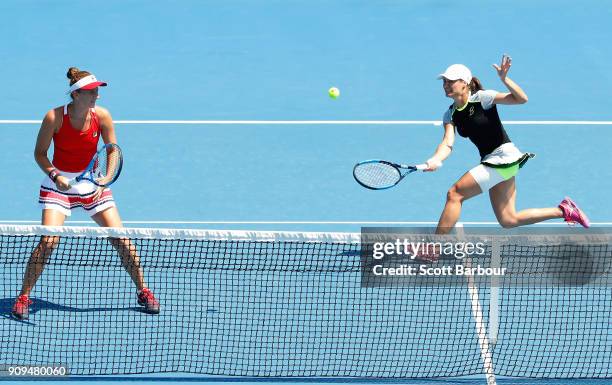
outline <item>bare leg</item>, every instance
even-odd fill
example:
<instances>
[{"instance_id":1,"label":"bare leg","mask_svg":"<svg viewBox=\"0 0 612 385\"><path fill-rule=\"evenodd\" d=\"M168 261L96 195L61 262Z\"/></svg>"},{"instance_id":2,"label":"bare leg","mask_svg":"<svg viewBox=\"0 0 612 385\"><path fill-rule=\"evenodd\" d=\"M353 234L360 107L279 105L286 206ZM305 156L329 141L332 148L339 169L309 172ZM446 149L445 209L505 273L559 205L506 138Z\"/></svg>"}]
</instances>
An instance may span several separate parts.
<instances>
[{"instance_id":1,"label":"bare leg","mask_svg":"<svg viewBox=\"0 0 612 385\"><path fill-rule=\"evenodd\" d=\"M494 186L489 192L491 203L495 214L500 225L505 228L509 228L536 223L551 219L559 218L563 218L563 213L561 209L557 207L549 208L536 208L526 209L516 213L515 205L516 195L515 178L513 177Z\"/></svg>"},{"instance_id":2,"label":"bare leg","mask_svg":"<svg viewBox=\"0 0 612 385\"><path fill-rule=\"evenodd\" d=\"M130 276L139 291L146 287L142 270L140 266L140 259L134 246L128 238L108 238L111 245L116 249L120 256L122 264ZM122 223L118 211L116 207L111 207L101 212L96 213L92 217L97 224L102 227L122 227Z\"/></svg>"},{"instance_id":3,"label":"bare leg","mask_svg":"<svg viewBox=\"0 0 612 385\"><path fill-rule=\"evenodd\" d=\"M50 255L57 246L59 242L60 238L56 236L42 236L40 242L33 251L26 267L21 291L19 295L29 295L43 271ZM42 212L42 225L51 226L62 226L65 220L65 215L56 210L48 209L44 209Z\"/></svg>"},{"instance_id":4,"label":"bare leg","mask_svg":"<svg viewBox=\"0 0 612 385\"><path fill-rule=\"evenodd\" d=\"M461 177L449 190L447 194L447 198L445 206L438 223L436 234L445 234L449 233L459 219L463 201L480 194L482 192L479 186L471 174L468 172Z\"/></svg>"}]
</instances>

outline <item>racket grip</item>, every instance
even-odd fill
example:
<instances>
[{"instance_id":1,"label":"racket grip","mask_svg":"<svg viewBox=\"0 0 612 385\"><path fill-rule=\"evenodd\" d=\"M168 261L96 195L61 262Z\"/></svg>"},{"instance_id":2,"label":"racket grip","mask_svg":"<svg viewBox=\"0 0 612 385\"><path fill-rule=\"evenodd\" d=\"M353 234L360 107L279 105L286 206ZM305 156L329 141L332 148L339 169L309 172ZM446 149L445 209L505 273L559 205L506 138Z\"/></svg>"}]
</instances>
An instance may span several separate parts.
<instances>
[{"instance_id":1,"label":"racket grip","mask_svg":"<svg viewBox=\"0 0 612 385\"><path fill-rule=\"evenodd\" d=\"M428 168L428 165L426 164L419 164L415 166L417 170L424 170Z\"/></svg>"},{"instance_id":2,"label":"racket grip","mask_svg":"<svg viewBox=\"0 0 612 385\"><path fill-rule=\"evenodd\" d=\"M68 183L71 187L74 186L79 183L82 179L80 176L79 176L69 179Z\"/></svg>"}]
</instances>

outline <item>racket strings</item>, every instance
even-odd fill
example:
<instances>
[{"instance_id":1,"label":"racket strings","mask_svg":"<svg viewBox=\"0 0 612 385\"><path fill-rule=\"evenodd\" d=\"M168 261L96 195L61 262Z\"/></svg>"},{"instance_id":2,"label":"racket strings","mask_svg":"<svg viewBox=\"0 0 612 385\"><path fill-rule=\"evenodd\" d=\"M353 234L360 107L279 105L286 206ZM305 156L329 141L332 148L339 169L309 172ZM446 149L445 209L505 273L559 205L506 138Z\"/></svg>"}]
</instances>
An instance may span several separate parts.
<instances>
[{"instance_id":1,"label":"racket strings","mask_svg":"<svg viewBox=\"0 0 612 385\"><path fill-rule=\"evenodd\" d=\"M401 176L400 172L394 167L390 165L382 163L368 163L357 166L354 171L355 176L362 184L375 188L380 188L392 186L396 184L400 180Z\"/></svg>"},{"instance_id":2,"label":"racket strings","mask_svg":"<svg viewBox=\"0 0 612 385\"><path fill-rule=\"evenodd\" d=\"M121 168L122 157L120 148L115 145L107 146L106 151L101 151L98 156L94 164L93 170L93 176L95 180L101 184L108 184L115 180Z\"/></svg>"}]
</instances>

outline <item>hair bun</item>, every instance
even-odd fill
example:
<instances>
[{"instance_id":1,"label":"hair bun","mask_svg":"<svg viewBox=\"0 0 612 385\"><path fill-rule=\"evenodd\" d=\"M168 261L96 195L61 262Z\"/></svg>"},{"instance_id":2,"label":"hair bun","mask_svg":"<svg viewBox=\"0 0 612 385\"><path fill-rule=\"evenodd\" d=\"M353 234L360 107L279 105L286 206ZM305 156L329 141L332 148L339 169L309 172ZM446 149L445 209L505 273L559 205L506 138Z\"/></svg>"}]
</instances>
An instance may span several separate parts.
<instances>
[{"instance_id":1,"label":"hair bun","mask_svg":"<svg viewBox=\"0 0 612 385\"><path fill-rule=\"evenodd\" d=\"M68 79L73 80L80 71L77 67L70 67L68 70L66 75Z\"/></svg>"}]
</instances>

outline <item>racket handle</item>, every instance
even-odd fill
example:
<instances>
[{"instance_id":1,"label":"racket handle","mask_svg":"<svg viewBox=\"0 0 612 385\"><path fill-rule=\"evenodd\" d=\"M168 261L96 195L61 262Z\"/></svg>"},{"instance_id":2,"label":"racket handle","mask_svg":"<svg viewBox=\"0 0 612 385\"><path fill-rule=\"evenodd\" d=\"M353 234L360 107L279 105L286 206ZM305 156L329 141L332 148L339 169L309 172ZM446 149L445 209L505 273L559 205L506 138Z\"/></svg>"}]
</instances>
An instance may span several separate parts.
<instances>
[{"instance_id":1,"label":"racket handle","mask_svg":"<svg viewBox=\"0 0 612 385\"><path fill-rule=\"evenodd\" d=\"M82 179L81 175L76 177L72 178L68 181L68 183L71 187L74 186L79 183Z\"/></svg>"},{"instance_id":2,"label":"racket handle","mask_svg":"<svg viewBox=\"0 0 612 385\"><path fill-rule=\"evenodd\" d=\"M428 168L428 165L426 164L420 164L415 166L417 170L424 170Z\"/></svg>"}]
</instances>

